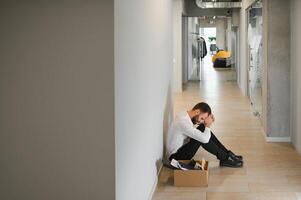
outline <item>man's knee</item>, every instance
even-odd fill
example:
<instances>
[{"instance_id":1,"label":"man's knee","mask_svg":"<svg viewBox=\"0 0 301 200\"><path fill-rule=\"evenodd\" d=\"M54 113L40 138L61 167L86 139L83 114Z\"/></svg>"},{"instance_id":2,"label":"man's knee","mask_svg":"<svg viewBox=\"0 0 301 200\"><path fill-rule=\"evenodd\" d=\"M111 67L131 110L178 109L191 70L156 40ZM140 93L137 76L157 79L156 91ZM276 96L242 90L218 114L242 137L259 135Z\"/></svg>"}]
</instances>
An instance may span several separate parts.
<instances>
[{"instance_id":1,"label":"man's knee","mask_svg":"<svg viewBox=\"0 0 301 200\"><path fill-rule=\"evenodd\" d=\"M196 146L202 144L201 142L192 138L190 138L189 142L186 144L189 144L189 146Z\"/></svg>"}]
</instances>

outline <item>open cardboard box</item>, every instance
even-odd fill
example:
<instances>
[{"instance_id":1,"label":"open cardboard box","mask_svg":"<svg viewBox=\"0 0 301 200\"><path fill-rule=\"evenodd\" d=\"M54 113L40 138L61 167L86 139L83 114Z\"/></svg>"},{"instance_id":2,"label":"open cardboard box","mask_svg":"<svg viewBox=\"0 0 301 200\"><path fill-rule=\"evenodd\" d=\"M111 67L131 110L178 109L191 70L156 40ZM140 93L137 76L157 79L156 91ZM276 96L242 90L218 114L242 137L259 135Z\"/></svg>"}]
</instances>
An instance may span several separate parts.
<instances>
[{"instance_id":1,"label":"open cardboard box","mask_svg":"<svg viewBox=\"0 0 301 200\"><path fill-rule=\"evenodd\" d=\"M175 186L188 187L207 187L208 185L209 172L208 167L208 161L205 161L204 159L200 161L195 161L202 165L204 170L174 170L174 184ZM191 161L189 160L181 160L178 162L182 162L186 164L187 164Z\"/></svg>"}]
</instances>

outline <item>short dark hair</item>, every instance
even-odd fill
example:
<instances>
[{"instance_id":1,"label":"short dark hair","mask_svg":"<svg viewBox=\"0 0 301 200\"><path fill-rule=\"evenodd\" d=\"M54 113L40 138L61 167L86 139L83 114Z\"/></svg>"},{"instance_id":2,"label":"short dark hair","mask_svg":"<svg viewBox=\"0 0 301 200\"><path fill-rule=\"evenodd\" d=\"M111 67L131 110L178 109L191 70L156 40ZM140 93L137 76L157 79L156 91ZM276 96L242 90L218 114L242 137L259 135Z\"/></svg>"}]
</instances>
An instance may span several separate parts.
<instances>
[{"instance_id":1,"label":"short dark hair","mask_svg":"<svg viewBox=\"0 0 301 200\"><path fill-rule=\"evenodd\" d=\"M193 107L192 111L193 110L197 110L197 109L201 111L203 113L208 113L210 115L212 112L210 107L207 103L203 102L201 102L197 104Z\"/></svg>"}]
</instances>

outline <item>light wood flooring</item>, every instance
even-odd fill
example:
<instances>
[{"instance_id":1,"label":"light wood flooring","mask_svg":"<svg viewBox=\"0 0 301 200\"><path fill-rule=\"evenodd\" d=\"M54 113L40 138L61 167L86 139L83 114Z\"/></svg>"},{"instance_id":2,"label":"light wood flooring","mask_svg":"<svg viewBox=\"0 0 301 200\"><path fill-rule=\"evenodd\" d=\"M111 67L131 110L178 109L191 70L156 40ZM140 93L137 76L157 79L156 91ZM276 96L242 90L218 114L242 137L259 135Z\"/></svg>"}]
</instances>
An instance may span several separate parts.
<instances>
[{"instance_id":1,"label":"light wood flooring","mask_svg":"<svg viewBox=\"0 0 301 200\"><path fill-rule=\"evenodd\" d=\"M173 181L172 170L163 167L160 174L157 188L152 200L239 200L290 200L301 199L301 158L290 143L267 143L263 135L262 126L259 120L252 114L249 101L247 97L243 96L235 81L224 81L209 81L189 83L182 94L176 94L174 107L176 115L179 111L190 109L195 103L202 101L208 102L211 106L216 117L216 121L212 128L213 131L216 135L225 145L236 153L244 155L244 167L239 169L227 168L221 168L217 159L201 148L195 157L197 159L206 158L209 162L209 185L207 188L177 187L173 186Z\"/></svg>"}]
</instances>

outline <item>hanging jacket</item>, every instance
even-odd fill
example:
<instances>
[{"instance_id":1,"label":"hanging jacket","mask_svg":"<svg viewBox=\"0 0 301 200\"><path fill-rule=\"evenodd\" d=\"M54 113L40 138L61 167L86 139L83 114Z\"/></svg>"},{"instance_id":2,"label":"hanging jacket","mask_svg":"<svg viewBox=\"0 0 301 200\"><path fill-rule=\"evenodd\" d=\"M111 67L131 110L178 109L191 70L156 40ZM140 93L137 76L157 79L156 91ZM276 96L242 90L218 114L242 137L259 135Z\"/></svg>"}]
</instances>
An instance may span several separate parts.
<instances>
[{"instance_id":1,"label":"hanging jacket","mask_svg":"<svg viewBox=\"0 0 301 200\"><path fill-rule=\"evenodd\" d=\"M199 57L201 57L203 59L207 54L207 48L206 43L203 37L201 37L198 42L199 48L198 46L199 50Z\"/></svg>"},{"instance_id":2,"label":"hanging jacket","mask_svg":"<svg viewBox=\"0 0 301 200\"><path fill-rule=\"evenodd\" d=\"M202 36L201 39L202 43L202 47L201 52L202 50L201 56L202 60L207 54L207 48L205 40Z\"/></svg>"}]
</instances>

